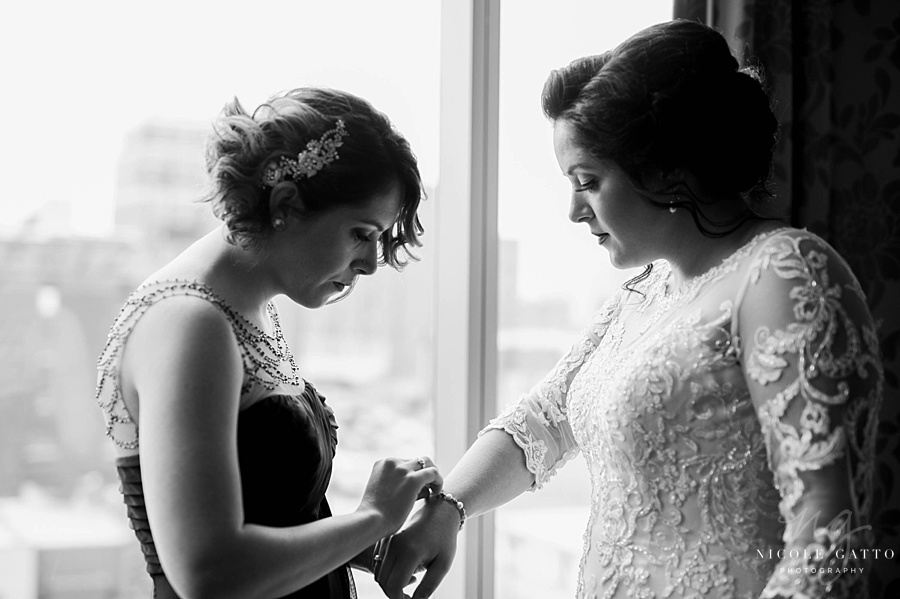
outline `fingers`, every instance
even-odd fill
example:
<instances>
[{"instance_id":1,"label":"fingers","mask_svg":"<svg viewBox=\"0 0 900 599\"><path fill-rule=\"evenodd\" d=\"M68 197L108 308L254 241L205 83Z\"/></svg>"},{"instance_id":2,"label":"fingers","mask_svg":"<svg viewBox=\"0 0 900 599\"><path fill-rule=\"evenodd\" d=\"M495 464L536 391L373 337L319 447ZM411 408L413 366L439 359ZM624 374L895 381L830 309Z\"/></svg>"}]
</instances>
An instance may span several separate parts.
<instances>
[{"instance_id":1,"label":"fingers","mask_svg":"<svg viewBox=\"0 0 900 599\"><path fill-rule=\"evenodd\" d=\"M452 563L452 557L446 558L439 556L430 562L427 566L417 561L415 555L406 550L402 540L398 541L397 549L393 552L389 551L393 534L384 545L383 555L375 574L375 579L389 599L410 599L408 595L402 589L416 582L416 574L425 573L420 584L415 590L414 598L426 598L432 595L448 572Z\"/></svg>"},{"instance_id":2,"label":"fingers","mask_svg":"<svg viewBox=\"0 0 900 599\"><path fill-rule=\"evenodd\" d=\"M448 559L442 554L437 557L429 564L420 584L416 588L411 599L425 599L432 596L441 582L448 572L452 564L452 558Z\"/></svg>"},{"instance_id":3,"label":"fingers","mask_svg":"<svg viewBox=\"0 0 900 599\"><path fill-rule=\"evenodd\" d=\"M421 456L410 461L417 462L419 465L417 469L424 469L430 467L435 467L433 460L428 456Z\"/></svg>"},{"instance_id":4,"label":"fingers","mask_svg":"<svg viewBox=\"0 0 900 599\"><path fill-rule=\"evenodd\" d=\"M390 599L409 599L409 595L403 592L403 588L415 583L417 579L414 574L424 570L423 566L417 566L413 574L412 573L403 585L397 585L395 582L401 580L402 576L399 572L395 572L396 558L388 559L391 555L389 551L393 535L380 540L376 550L381 552L374 573L374 579L382 588L386 596ZM385 566L386 561L390 562Z\"/></svg>"},{"instance_id":5,"label":"fingers","mask_svg":"<svg viewBox=\"0 0 900 599\"><path fill-rule=\"evenodd\" d=\"M421 456L414 461L418 464L418 473L422 473L421 477L428 477L428 479L422 486L417 496L417 499L424 499L429 497L432 493L436 493L440 491L443 485L443 479L440 473L431 458L427 456Z\"/></svg>"},{"instance_id":6,"label":"fingers","mask_svg":"<svg viewBox=\"0 0 900 599\"><path fill-rule=\"evenodd\" d=\"M457 534L458 529L455 515L449 510L430 508L427 503L424 508L415 513L403 531L394 535L377 580L386 596L392 599L409 599L403 589L409 585L412 577L426 569L424 576L420 576L421 582L415 590L415 597L422 599L431 595L449 572L456 550Z\"/></svg>"},{"instance_id":7,"label":"fingers","mask_svg":"<svg viewBox=\"0 0 900 599\"><path fill-rule=\"evenodd\" d=\"M383 533L396 532L408 517L416 501L441 490L443 486L443 478L428 456L412 459L385 458L375 462L360 505L360 510L373 510L382 516L384 523Z\"/></svg>"},{"instance_id":8,"label":"fingers","mask_svg":"<svg viewBox=\"0 0 900 599\"><path fill-rule=\"evenodd\" d=\"M384 555L382 566L378 571L374 580L381 586L387 597L391 599L400 599L408 596L403 591L403 587L410 585L410 579L414 578L414 572L419 570L420 566L410 561L411 556L401 549L392 553L388 552Z\"/></svg>"},{"instance_id":9,"label":"fingers","mask_svg":"<svg viewBox=\"0 0 900 599\"><path fill-rule=\"evenodd\" d=\"M384 563L385 558L388 552L392 534L379 540L376 544L374 549L373 568L373 576L375 581L378 582L380 578Z\"/></svg>"},{"instance_id":10,"label":"fingers","mask_svg":"<svg viewBox=\"0 0 900 599\"><path fill-rule=\"evenodd\" d=\"M437 468L431 467L416 472L413 476L421 480L420 489L416 499L425 499L429 497L434 493L439 493L443 486L443 478Z\"/></svg>"}]
</instances>

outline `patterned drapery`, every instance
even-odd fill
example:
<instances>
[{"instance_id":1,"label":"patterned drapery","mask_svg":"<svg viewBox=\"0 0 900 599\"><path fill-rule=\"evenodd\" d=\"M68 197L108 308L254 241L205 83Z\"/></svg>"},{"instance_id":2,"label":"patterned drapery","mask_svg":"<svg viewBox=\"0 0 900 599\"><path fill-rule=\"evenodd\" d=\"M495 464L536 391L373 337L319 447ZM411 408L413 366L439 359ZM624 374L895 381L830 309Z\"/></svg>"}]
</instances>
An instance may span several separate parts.
<instances>
[{"instance_id":1,"label":"patterned drapery","mask_svg":"<svg viewBox=\"0 0 900 599\"><path fill-rule=\"evenodd\" d=\"M674 16L702 21L719 29L731 42L736 52L761 68L775 98L775 111L782 125L774 165L775 192L787 205L793 225L809 229L829 241L848 261L866 291L873 314L880 323L880 338L884 359L886 385L877 444L878 458L876 473L873 520L877 549L895 551L894 559L875 559L870 579L872 597L900 598L900 573L895 565L900 554L900 361L900 2L893 0L675 0Z\"/></svg>"}]
</instances>

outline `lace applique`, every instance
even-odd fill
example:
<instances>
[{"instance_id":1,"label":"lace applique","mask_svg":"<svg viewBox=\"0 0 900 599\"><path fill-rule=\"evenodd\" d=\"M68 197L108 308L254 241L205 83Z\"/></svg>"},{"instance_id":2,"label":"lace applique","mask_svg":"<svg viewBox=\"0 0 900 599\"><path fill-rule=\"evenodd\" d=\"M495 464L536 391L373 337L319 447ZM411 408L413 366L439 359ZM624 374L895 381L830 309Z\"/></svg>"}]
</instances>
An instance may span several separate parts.
<instances>
[{"instance_id":1,"label":"lace applique","mask_svg":"<svg viewBox=\"0 0 900 599\"><path fill-rule=\"evenodd\" d=\"M592 473L593 485L591 530L593 534L582 564L582 575L594 568L589 562L594 554L603 573L598 582L605 591L596 596L689 597L713 592L722 597L738 597L735 569L757 580L767 577L771 566L754 558L756 548L769 546L775 535L762 531L777 527L777 496L764 468L765 448L747 391L733 379L738 360L728 330L732 312L731 301L719 302L717 316L710 321L700 309L689 310L646 339L623 350L614 338L607 337L576 378L570 393L570 411L576 433ZM586 586L579 596L591 597Z\"/></svg>"},{"instance_id":2,"label":"lace applique","mask_svg":"<svg viewBox=\"0 0 900 599\"><path fill-rule=\"evenodd\" d=\"M881 400L883 373L874 325L868 315L863 292L842 260L818 239L808 234L780 237L767 244L750 270L752 284L763 286L766 296L785 288L792 303L791 317L775 328L761 325L756 331L747 360L747 375L758 384L777 391L757 409L769 450L769 462L782 494L780 511L787 524L784 537L787 552L761 597L849 597L865 593L865 580L860 574L867 566L860 550L870 546L871 536L867 520L871 505L870 491L878 408ZM832 517L829 504L820 506L815 499L803 500L808 489L804 477L818 472L816 480L833 478L837 490L850 481L850 505L823 527L817 519Z\"/></svg>"},{"instance_id":3,"label":"lace applique","mask_svg":"<svg viewBox=\"0 0 900 599\"><path fill-rule=\"evenodd\" d=\"M244 365L244 378L241 391L242 396L255 391L272 391L280 386L297 387L302 384L296 364L283 336L276 309L272 303L267 306L267 312L274 329L271 336L259 330L206 286L198 282L175 280L157 282L139 287L127 298L108 334L106 345L98 360L98 374L95 398L105 417L107 436L123 449L138 449L138 427L125 404L119 384L119 364L126 341L137 322L150 306L168 297L189 296L201 298L215 305L225 316L231 325L240 349Z\"/></svg>"},{"instance_id":4,"label":"lace applique","mask_svg":"<svg viewBox=\"0 0 900 599\"><path fill-rule=\"evenodd\" d=\"M781 558L785 551L815 550L806 565L835 570L841 547L864 547L872 458L882 375L875 332L857 284L830 248L809 233L784 228L759 235L667 302L660 301L669 266L659 262L639 289L643 298L620 291L570 352L544 380L488 426L506 430L523 450L538 487L551 476L571 451L580 450L591 474L592 494L577 590L578 599L691 597L696 598L821 597L822 593L864 595L864 580L854 575L826 580L792 572L802 563ZM799 507L817 510L816 498L836 496L832 493L811 492L813 484L846 489L848 479L851 487L849 530L838 519L804 528ZM644 332L625 342L626 324L647 322L646 310L667 308ZM812 477L831 473L841 482L834 484ZM805 241L815 241L805 254L798 251ZM860 565L852 555L840 567Z\"/></svg>"},{"instance_id":5,"label":"lace applique","mask_svg":"<svg viewBox=\"0 0 900 599\"><path fill-rule=\"evenodd\" d=\"M506 431L523 451L529 471L535 474L535 482L531 490L538 490L555 475L559 467L576 456L579 450L571 436L566 403L566 396L571 378L603 336L618 296L614 296L594 319L592 323L566 356L561 359L549 375L516 402L510 405L480 432L479 436L492 429L500 429ZM541 433L545 438L538 438Z\"/></svg>"}]
</instances>

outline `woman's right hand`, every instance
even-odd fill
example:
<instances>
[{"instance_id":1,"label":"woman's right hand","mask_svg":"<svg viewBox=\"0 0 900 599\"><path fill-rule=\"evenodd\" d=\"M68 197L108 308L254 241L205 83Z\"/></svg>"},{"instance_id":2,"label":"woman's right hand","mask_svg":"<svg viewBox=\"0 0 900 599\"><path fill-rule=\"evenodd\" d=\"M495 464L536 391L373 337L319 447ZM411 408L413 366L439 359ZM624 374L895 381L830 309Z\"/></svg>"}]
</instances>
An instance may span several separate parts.
<instances>
[{"instance_id":1,"label":"woman's right hand","mask_svg":"<svg viewBox=\"0 0 900 599\"><path fill-rule=\"evenodd\" d=\"M459 527L459 512L447 501L429 501L414 514L405 528L391 537L385 547L380 568L376 568L376 581L389 599L408 599L408 595L402 589L415 581L414 575L425 570L422 580L413 593L413 599L425 599L432 595L451 567L456 552Z\"/></svg>"},{"instance_id":2,"label":"woman's right hand","mask_svg":"<svg viewBox=\"0 0 900 599\"><path fill-rule=\"evenodd\" d=\"M373 511L383 518L385 529L384 535L392 533L400 528L406 520L416 500L427 497L442 490L443 478L431 459L427 457L405 460L394 458L381 459L375 463L357 512Z\"/></svg>"}]
</instances>

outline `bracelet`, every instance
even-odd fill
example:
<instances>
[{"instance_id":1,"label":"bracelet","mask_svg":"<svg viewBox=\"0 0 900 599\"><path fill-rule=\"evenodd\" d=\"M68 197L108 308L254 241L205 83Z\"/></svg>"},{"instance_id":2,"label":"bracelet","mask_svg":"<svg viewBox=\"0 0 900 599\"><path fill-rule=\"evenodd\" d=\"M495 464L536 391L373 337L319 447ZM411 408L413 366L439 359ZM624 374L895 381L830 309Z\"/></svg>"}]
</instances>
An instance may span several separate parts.
<instances>
[{"instance_id":1,"label":"bracelet","mask_svg":"<svg viewBox=\"0 0 900 599\"><path fill-rule=\"evenodd\" d=\"M460 518L459 530L463 530L462 529L467 517L463 502L458 500L451 494L441 490L439 493L433 494L428 498L431 500L442 500L448 502L456 508Z\"/></svg>"},{"instance_id":2,"label":"bracelet","mask_svg":"<svg viewBox=\"0 0 900 599\"><path fill-rule=\"evenodd\" d=\"M373 551L373 564L372 573L376 582L378 582L382 565L384 560L387 555L393 534L379 540L375 545Z\"/></svg>"}]
</instances>

